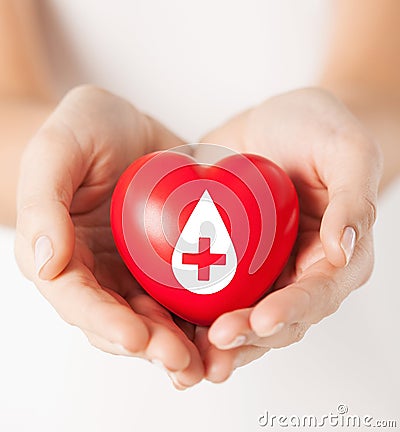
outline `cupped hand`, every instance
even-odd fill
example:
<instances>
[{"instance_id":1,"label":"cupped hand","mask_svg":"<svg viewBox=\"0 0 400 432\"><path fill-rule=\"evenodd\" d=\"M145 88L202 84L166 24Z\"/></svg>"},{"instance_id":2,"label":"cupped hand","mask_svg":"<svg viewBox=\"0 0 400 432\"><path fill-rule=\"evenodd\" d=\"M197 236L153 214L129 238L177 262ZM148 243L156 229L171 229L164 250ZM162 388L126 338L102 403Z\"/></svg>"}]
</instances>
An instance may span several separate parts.
<instances>
[{"instance_id":1,"label":"cupped hand","mask_svg":"<svg viewBox=\"0 0 400 432\"><path fill-rule=\"evenodd\" d=\"M350 292L365 283L371 274L373 262L372 226L376 217L377 192L382 168L382 159L379 147L370 139L362 126L343 105L327 92L317 89L302 89L272 98L236 117L206 136L203 141L227 146L241 152L258 153L272 160L284 169L292 179L298 193L300 205L300 221L298 239L285 269L272 288L272 292L252 307L227 313L218 318L209 329L204 328L196 330L196 342L205 360L206 376L210 381L219 382L225 380L234 369L256 359L272 348L284 347L302 339L308 328L334 312Z\"/></svg>"},{"instance_id":2,"label":"cupped hand","mask_svg":"<svg viewBox=\"0 0 400 432\"><path fill-rule=\"evenodd\" d=\"M193 342L195 328L187 323L176 324L170 313L145 293L138 285L121 260L114 245L110 227L109 210L113 189L120 175L133 160L145 153L180 145L181 141L157 122L141 113L126 101L107 92L90 86L82 86L69 92L28 145L22 160L18 196L18 214L15 253L18 263L24 274L34 282L40 291L65 321L82 329L93 345L109 353L142 357L164 366L178 389L192 385L203 379L203 363L197 348Z\"/></svg>"}]
</instances>

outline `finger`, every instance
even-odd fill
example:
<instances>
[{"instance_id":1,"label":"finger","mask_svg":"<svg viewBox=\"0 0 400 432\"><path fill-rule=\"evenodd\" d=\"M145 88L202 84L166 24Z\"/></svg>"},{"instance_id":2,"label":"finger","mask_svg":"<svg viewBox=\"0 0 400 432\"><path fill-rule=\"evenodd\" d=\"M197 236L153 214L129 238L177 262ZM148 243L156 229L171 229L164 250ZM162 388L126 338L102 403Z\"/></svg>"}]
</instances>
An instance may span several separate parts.
<instances>
[{"instance_id":1,"label":"finger","mask_svg":"<svg viewBox=\"0 0 400 432\"><path fill-rule=\"evenodd\" d=\"M83 330L83 332L86 336L90 344L101 351L115 355L127 356L140 357L140 353L133 353L129 351L123 346L119 344L113 343L102 337L96 334L86 330Z\"/></svg>"},{"instance_id":2,"label":"finger","mask_svg":"<svg viewBox=\"0 0 400 432\"><path fill-rule=\"evenodd\" d=\"M204 369L203 364L199 356L192 355L192 360L188 367L180 372L171 366L167 367L166 364L171 365L171 362L167 359L163 361L159 358L168 357L167 353L163 353L161 356L153 353L152 345L159 345L160 339L168 344L170 334L161 332L153 324L147 323L150 330L150 342L145 352L130 352L122 345L110 342L106 339L96 334L86 330L84 332L87 337L89 342L95 347L105 352L116 355L139 357L150 361L156 366L162 369L170 378L175 387L179 390L185 390L197 383L204 377ZM194 345L191 351L195 351ZM167 337L164 337L165 333Z\"/></svg>"},{"instance_id":3,"label":"finger","mask_svg":"<svg viewBox=\"0 0 400 432\"><path fill-rule=\"evenodd\" d=\"M299 322L292 324L284 325L276 332L268 336L264 337L260 337L254 332L252 333L252 337L249 337L249 344L255 347L267 349L275 349L285 347L298 342L301 341L309 328L311 324L307 322Z\"/></svg>"},{"instance_id":4,"label":"finger","mask_svg":"<svg viewBox=\"0 0 400 432\"><path fill-rule=\"evenodd\" d=\"M156 323L150 320L146 320L147 325L150 333L150 340L146 350L146 354L148 358L154 361L155 360L164 366L168 370L172 372L180 371L186 369L190 364L191 358L189 349L176 334L164 325Z\"/></svg>"},{"instance_id":5,"label":"finger","mask_svg":"<svg viewBox=\"0 0 400 432\"><path fill-rule=\"evenodd\" d=\"M234 358L233 366L235 369L246 365L260 358L265 354L271 350L271 347L265 346L267 347L251 346L246 346L239 348L233 352Z\"/></svg>"},{"instance_id":6,"label":"finger","mask_svg":"<svg viewBox=\"0 0 400 432\"><path fill-rule=\"evenodd\" d=\"M351 264L345 268L337 268L331 265L326 259L322 259L307 269L299 280L288 286L269 295L256 305L252 311L249 319L251 327L260 338L270 336L273 329L301 322L312 324L335 312L350 292L365 283L371 272L373 258L372 253L372 239L370 233L362 239L358 244Z\"/></svg>"},{"instance_id":7,"label":"finger","mask_svg":"<svg viewBox=\"0 0 400 432\"><path fill-rule=\"evenodd\" d=\"M226 381L232 374L235 369L250 363L259 358L269 351L269 347L246 346L229 350L220 350L214 346L211 345L206 354L204 359L205 367L205 375L206 379L214 383L220 383Z\"/></svg>"},{"instance_id":8,"label":"finger","mask_svg":"<svg viewBox=\"0 0 400 432\"><path fill-rule=\"evenodd\" d=\"M164 364L160 361L156 359L151 359L144 353L132 353L126 350L123 346L116 344L112 344L107 340L100 336L94 333L88 331L84 331L91 345L100 350L114 355L128 356L139 357L148 360L157 367L164 371L171 379L172 382L176 389L181 390L186 390L189 386L195 384L185 385L181 384L180 379L177 373L171 371L165 368Z\"/></svg>"},{"instance_id":9,"label":"finger","mask_svg":"<svg viewBox=\"0 0 400 432\"><path fill-rule=\"evenodd\" d=\"M231 375L235 367L234 363L235 357L233 350L229 351L223 351L211 345L208 350L204 358L205 372L205 378L210 381L214 383L221 383L227 380Z\"/></svg>"},{"instance_id":10,"label":"finger","mask_svg":"<svg viewBox=\"0 0 400 432\"><path fill-rule=\"evenodd\" d=\"M337 146L326 146L327 150L324 155L323 168L320 174L323 181L327 186L329 195L329 203L323 216L320 235L326 256L333 266L343 267L349 263L356 243L370 230L376 219L376 211L378 188L381 175L382 163L382 158L378 148L366 138L358 137L339 138Z\"/></svg>"},{"instance_id":11,"label":"finger","mask_svg":"<svg viewBox=\"0 0 400 432\"><path fill-rule=\"evenodd\" d=\"M171 378L178 389L183 390L192 386L200 382L204 377L205 370L204 369L204 365L199 353L194 343L190 342L188 346L190 353L190 362L187 368L183 370L176 372Z\"/></svg>"},{"instance_id":12,"label":"finger","mask_svg":"<svg viewBox=\"0 0 400 432\"><path fill-rule=\"evenodd\" d=\"M232 355L232 351L221 351L209 342L208 328L204 327L197 327L195 334L195 343L198 348L204 363L205 371L205 378L210 381L216 383L220 383L228 379L234 369L234 356Z\"/></svg>"},{"instance_id":13,"label":"finger","mask_svg":"<svg viewBox=\"0 0 400 432\"><path fill-rule=\"evenodd\" d=\"M251 325L250 318L254 308L249 308L235 311L225 314L215 321L211 327L208 335L210 342L220 350L227 350L231 351L240 347L244 348L248 347L269 349L270 348L278 348L300 340L302 335L298 324L287 325L283 322L270 326L270 331L261 337L255 333ZM246 364L245 356L237 361L238 365L242 365ZM240 348L237 352L242 352ZM250 355L250 359L255 359Z\"/></svg>"},{"instance_id":14,"label":"finger","mask_svg":"<svg viewBox=\"0 0 400 432\"><path fill-rule=\"evenodd\" d=\"M145 351L149 342L150 336L149 330L142 318L134 312L126 301L116 293L111 294L100 287L89 269L73 258L66 269L57 277L51 281L44 281L38 278L33 279L39 290L66 322L70 324L97 335L113 345L124 348L127 352L139 354Z\"/></svg>"},{"instance_id":15,"label":"finger","mask_svg":"<svg viewBox=\"0 0 400 432\"><path fill-rule=\"evenodd\" d=\"M274 347L286 342L277 342L275 335L285 332L282 340L299 340L301 331L297 334L295 328L287 327L302 321L313 323L318 321L334 312L351 290L363 284L369 276L373 258L370 251L372 251L371 236L367 236L360 242L352 265L345 269L339 269L334 267L325 259L318 262L306 270L300 280L280 290L273 292L259 302L255 308L242 309L227 313L219 317L211 326L208 335L210 343L214 344L218 349L229 350L244 345L253 345L263 347Z\"/></svg>"},{"instance_id":16,"label":"finger","mask_svg":"<svg viewBox=\"0 0 400 432\"><path fill-rule=\"evenodd\" d=\"M205 372L205 378L208 380L216 383L225 381L230 375L233 369L233 359L231 355L226 355L227 351L225 352L220 350L210 343L208 333L209 328L198 326L196 328L194 341L201 355L204 364Z\"/></svg>"},{"instance_id":17,"label":"finger","mask_svg":"<svg viewBox=\"0 0 400 432\"><path fill-rule=\"evenodd\" d=\"M180 386L183 390L201 381L204 377L204 366L200 352L194 342L196 329L196 326L178 317L174 317L174 322L178 328L179 334L185 341L190 351L191 359L189 366L184 370L175 374L175 380L174 384Z\"/></svg>"},{"instance_id":18,"label":"finger","mask_svg":"<svg viewBox=\"0 0 400 432\"><path fill-rule=\"evenodd\" d=\"M36 136L29 145L22 159L18 196L16 251L17 260L26 276L32 279L35 274L46 280L54 278L64 269L70 260L74 249L74 229L69 213L69 209L74 191L82 179L83 165L80 155L79 147L72 137L68 135L58 136L43 129Z\"/></svg>"},{"instance_id":19,"label":"finger","mask_svg":"<svg viewBox=\"0 0 400 432\"><path fill-rule=\"evenodd\" d=\"M208 336L211 343L221 350L230 350L244 346L271 347L270 341L269 337L281 332L285 325L282 321L269 326L270 330L261 337L255 333L251 325L250 318L254 308L248 308L246 309L238 310L224 314L216 320L210 328Z\"/></svg>"},{"instance_id":20,"label":"finger","mask_svg":"<svg viewBox=\"0 0 400 432\"><path fill-rule=\"evenodd\" d=\"M315 273L291 285L273 293L260 302L253 310L250 317L250 321L251 327L259 337L266 337L274 335L286 325L304 321L315 323L336 311L340 303L344 297L343 290L340 290L335 281L324 274Z\"/></svg>"},{"instance_id":21,"label":"finger","mask_svg":"<svg viewBox=\"0 0 400 432\"><path fill-rule=\"evenodd\" d=\"M249 319L252 308L247 308L233 311L222 315L214 321L209 330L208 335L209 341L219 349L224 350L229 350L247 344L249 336L252 331Z\"/></svg>"},{"instance_id":22,"label":"finger","mask_svg":"<svg viewBox=\"0 0 400 432\"><path fill-rule=\"evenodd\" d=\"M189 387L197 383L203 378L204 372L203 364L198 350L182 329L178 327L168 311L146 294L142 293L128 298L128 302L135 311L143 316L150 331L150 341L146 350L146 357L160 365L167 371L177 388L182 389Z\"/></svg>"}]
</instances>

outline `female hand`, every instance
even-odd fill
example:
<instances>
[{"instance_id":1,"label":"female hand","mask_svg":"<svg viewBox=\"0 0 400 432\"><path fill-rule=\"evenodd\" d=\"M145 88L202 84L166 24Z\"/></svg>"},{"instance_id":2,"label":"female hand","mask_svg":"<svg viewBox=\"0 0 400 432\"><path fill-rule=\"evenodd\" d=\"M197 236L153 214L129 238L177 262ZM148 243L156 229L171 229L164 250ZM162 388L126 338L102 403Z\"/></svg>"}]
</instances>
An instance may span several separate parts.
<instances>
[{"instance_id":1,"label":"female hand","mask_svg":"<svg viewBox=\"0 0 400 432\"><path fill-rule=\"evenodd\" d=\"M308 328L334 312L349 293L364 283L369 278L373 264L373 248L371 228L375 220L377 195L383 160L378 146L370 140L362 126L339 101L325 91L316 89L304 89L277 96L231 120L225 125L207 135L202 141L228 146L242 152L258 153L272 160L284 169L294 182L300 201L300 222L298 238L288 263L273 287L273 292L260 301L253 307L224 314L215 321L207 332L205 328L197 330L196 341L204 356L207 379L216 382L224 381L235 368L248 363L264 354L268 349L283 347L301 340Z\"/></svg>"},{"instance_id":2,"label":"female hand","mask_svg":"<svg viewBox=\"0 0 400 432\"><path fill-rule=\"evenodd\" d=\"M134 159L150 151L171 147L182 144L180 140L155 121L139 112L127 102L105 91L89 86L83 86L70 91L30 142L22 159L18 198L18 213L16 243L16 257L22 271L32 281L65 321L82 329L93 345L109 353L137 356L163 364L177 387L192 385L203 378L203 364L198 351L191 339L194 335L194 327L186 324L179 328L168 311L147 295L138 285L125 266L117 253L111 233L109 217L110 198L119 176Z\"/></svg>"}]
</instances>

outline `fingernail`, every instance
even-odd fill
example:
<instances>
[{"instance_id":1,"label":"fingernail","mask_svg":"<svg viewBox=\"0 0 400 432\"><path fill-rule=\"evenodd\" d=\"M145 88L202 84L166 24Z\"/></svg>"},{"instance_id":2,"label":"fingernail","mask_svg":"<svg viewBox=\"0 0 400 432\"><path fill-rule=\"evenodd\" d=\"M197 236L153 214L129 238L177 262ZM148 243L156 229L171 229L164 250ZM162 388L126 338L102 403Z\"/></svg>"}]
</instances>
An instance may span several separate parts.
<instances>
[{"instance_id":1,"label":"fingernail","mask_svg":"<svg viewBox=\"0 0 400 432\"><path fill-rule=\"evenodd\" d=\"M122 344L115 343L113 344L115 347L117 352L118 351L121 355L130 356L134 356L135 354L126 349Z\"/></svg>"},{"instance_id":2,"label":"fingernail","mask_svg":"<svg viewBox=\"0 0 400 432\"><path fill-rule=\"evenodd\" d=\"M38 276L47 262L52 258L53 254L53 249L52 244L50 240L47 236L40 236L36 241L34 249L34 253L35 269Z\"/></svg>"},{"instance_id":3,"label":"fingernail","mask_svg":"<svg viewBox=\"0 0 400 432\"><path fill-rule=\"evenodd\" d=\"M157 359L152 359L151 362L153 365L160 369L164 371L168 371L167 370L165 367L165 366L161 360Z\"/></svg>"},{"instance_id":4,"label":"fingernail","mask_svg":"<svg viewBox=\"0 0 400 432\"><path fill-rule=\"evenodd\" d=\"M263 337L267 337L272 336L276 334L280 331L281 331L285 324L282 322L275 324L270 330L266 330L261 336L261 334L258 336Z\"/></svg>"},{"instance_id":5,"label":"fingernail","mask_svg":"<svg viewBox=\"0 0 400 432\"><path fill-rule=\"evenodd\" d=\"M247 339L248 338L244 335L240 335L236 337L232 342L225 345L221 344L218 344L219 349L220 348L227 349L231 349L244 345Z\"/></svg>"},{"instance_id":6,"label":"fingernail","mask_svg":"<svg viewBox=\"0 0 400 432\"><path fill-rule=\"evenodd\" d=\"M182 391L187 389L188 387L182 384L179 380L176 375L176 373L170 373L169 375L176 389L180 390Z\"/></svg>"},{"instance_id":7,"label":"fingernail","mask_svg":"<svg viewBox=\"0 0 400 432\"><path fill-rule=\"evenodd\" d=\"M348 264L353 254L355 246L356 237L356 233L353 227L346 227L343 232L341 240L341 246L346 258L346 267Z\"/></svg>"},{"instance_id":8,"label":"fingernail","mask_svg":"<svg viewBox=\"0 0 400 432\"><path fill-rule=\"evenodd\" d=\"M167 373L174 385L176 389L181 390L186 390L188 387L179 382L179 380L175 372L172 372L166 368L164 364L161 360L157 359L153 359L152 358L151 363L158 368Z\"/></svg>"}]
</instances>

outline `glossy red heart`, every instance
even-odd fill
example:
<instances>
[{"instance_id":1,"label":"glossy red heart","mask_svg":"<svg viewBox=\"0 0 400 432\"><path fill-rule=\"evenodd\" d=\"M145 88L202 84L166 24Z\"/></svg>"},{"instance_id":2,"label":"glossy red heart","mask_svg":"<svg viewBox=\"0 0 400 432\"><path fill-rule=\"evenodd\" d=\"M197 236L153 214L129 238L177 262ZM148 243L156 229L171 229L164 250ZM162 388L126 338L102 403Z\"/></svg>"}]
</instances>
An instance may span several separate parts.
<instances>
[{"instance_id":1,"label":"glossy red heart","mask_svg":"<svg viewBox=\"0 0 400 432\"><path fill-rule=\"evenodd\" d=\"M142 157L130 165L120 178L113 195L111 207L111 225L116 245L125 263L135 278L150 295L172 312L186 320L201 325L209 325L222 313L251 306L268 291L281 272L288 259L297 235L299 213L297 196L294 186L284 171L271 161L256 155L236 154L225 158L213 165L203 165L186 155L174 152L157 152Z\"/></svg>"}]
</instances>

